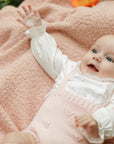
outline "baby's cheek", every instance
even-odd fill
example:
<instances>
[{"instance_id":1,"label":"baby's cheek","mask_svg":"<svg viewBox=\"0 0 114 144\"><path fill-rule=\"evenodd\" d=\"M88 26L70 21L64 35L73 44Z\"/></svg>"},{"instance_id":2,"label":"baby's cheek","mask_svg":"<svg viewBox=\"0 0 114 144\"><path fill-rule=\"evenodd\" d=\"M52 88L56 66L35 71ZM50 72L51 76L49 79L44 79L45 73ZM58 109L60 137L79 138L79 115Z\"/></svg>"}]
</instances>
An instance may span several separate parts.
<instances>
[{"instance_id":1,"label":"baby's cheek","mask_svg":"<svg viewBox=\"0 0 114 144\"><path fill-rule=\"evenodd\" d=\"M114 63L110 62L107 62L103 64L100 66L100 77L105 78L114 78Z\"/></svg>"}]
</instances>

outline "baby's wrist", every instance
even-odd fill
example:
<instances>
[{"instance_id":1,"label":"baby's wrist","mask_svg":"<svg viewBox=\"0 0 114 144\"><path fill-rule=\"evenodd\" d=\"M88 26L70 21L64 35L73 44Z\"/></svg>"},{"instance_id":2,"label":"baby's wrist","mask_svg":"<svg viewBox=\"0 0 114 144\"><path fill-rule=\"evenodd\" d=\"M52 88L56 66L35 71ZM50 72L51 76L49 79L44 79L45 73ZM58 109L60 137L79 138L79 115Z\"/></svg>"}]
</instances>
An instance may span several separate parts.
<instances>
[{"instance_id":1,"label":"baby's wrist","mask_svg":"<svg viewBox=\"0 0 114 144\"><path fill-rule=\"evenodd\" d=\"M37 25L37 27L41 27L42 23L41 20Z\"/></svg>"},{"instance_id":2,"label":"baby's wrist","mask_svg":"<svg viewBox=\"0 0 114 144\"><path fill-rule=\"evenodd\" d=\"M34 27L41 27L42 25L42 20L38 21L35 25L34 23Z\"/></svg>"}]
</instances>

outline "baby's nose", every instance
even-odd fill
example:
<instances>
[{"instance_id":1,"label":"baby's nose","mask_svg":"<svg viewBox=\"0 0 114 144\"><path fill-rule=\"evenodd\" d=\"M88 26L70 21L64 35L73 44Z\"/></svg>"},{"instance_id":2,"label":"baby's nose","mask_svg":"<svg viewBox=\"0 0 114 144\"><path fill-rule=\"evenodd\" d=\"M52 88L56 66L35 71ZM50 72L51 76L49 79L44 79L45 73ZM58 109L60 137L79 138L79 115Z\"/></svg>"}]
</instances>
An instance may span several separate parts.
<instances>
[{"instance_id":1,"label":"baby's nose","mask_svg":"<svg viewBox=\"0 0 114 144\"><path fill-rule=\"evenodd\" d=\"M102 59L101 56L94 56L93 59L100 63L101 63Z\"/></svg>"}]
</instances>

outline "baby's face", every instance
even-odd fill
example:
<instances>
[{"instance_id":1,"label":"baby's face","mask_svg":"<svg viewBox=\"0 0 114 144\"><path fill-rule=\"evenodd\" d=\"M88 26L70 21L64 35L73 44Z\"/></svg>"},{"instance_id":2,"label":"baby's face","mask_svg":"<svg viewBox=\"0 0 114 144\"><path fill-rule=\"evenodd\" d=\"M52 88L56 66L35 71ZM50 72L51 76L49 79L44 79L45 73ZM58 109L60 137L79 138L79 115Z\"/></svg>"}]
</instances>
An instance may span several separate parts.
<instances>
[{"instance_id":1,"label":"baby's face","mask_svg":"<svg viewBox=\"0 0 114 144\"><path fill-rule=\"evenodd\" d=\"M88 73L99 77L100 78L114 78L114 36L112 35L107 35L105 36L104 36L98 39L88 52L82 59L81 61L80 68L83 74L84 73Z\"/></svg>"}]
</instances>

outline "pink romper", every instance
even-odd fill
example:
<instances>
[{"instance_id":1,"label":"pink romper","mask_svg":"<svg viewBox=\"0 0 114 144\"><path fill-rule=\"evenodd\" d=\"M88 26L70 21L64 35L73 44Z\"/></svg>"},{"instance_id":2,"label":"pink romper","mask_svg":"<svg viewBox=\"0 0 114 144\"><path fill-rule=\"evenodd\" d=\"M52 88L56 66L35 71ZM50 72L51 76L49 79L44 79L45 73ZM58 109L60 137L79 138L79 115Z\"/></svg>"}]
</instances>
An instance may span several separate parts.
<instances>
[{"instance_id":1,"label":"pink romper","mask_svg":"<svg viewBox=\"0 0 114 144\"><path fill-rule=\"evenodd\" d=\"M57 89L50 93L38 112L33 120L26 130L23 132L27 132L33 135L36 139L38 144L89 144L89 143L85 138L82 133L82 128L80 127L76 127L76 125L74 119L75 116L80 114L83 113L87 113L91 114L103 106L105 106L107 105L109 100L103 105L97 105L90 102L81 97L78 96L70 92L65 90L65 85L70 77L76 72L76 69L74 69L74 70L70 72Z\"/></svg>"}]
</instances>

